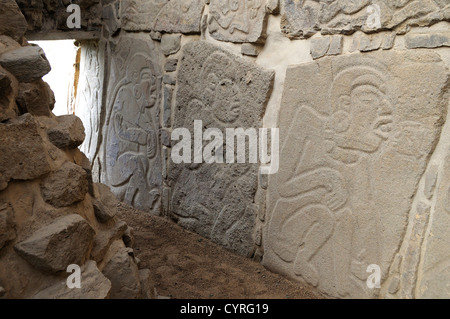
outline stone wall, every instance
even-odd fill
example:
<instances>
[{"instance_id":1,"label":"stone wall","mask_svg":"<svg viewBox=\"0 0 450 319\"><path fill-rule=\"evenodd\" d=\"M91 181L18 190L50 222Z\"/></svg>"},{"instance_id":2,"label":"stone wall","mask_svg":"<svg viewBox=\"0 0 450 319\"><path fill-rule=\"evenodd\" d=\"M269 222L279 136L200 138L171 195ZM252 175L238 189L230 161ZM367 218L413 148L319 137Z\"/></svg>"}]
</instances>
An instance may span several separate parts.
<instances>
[{"instance_id":1,"label":"stone wall","mask_svg":"<svg viewBox=\"0 0 450 319\"><path fill-rule=\"evenodd\" d=\"M51 68L45 54L39 46L31 45L24 37L27 27L25 19L14 0L0 0L0 298L60 298L64 299L95 298L152 298L153 292L148 269L139 269L138 261L134 254L132 229L116 217L117 201L106 185L93 182L91 165L88 159L78 148L83 142L86 136L82 121L76 115L55 116L52 112L55 101L54 94L42 78ZM81 289L69 289L67 283L70 273L78 269L82 279Z\"/></svg>"},{"instance_id":2,"label":"stone wall","mask_svg":"<svg viewBox=\"0 0 450 319\"><path fill-rule=\"evenodd\" d=\"M88 76L81 89L87 116L84 121L89 138L82 148L92 162L94 178L109 185L119 199L159 215L168 216L178 223L238 253L262 262L269 269L310 285L330 297L393 298L450 297L448 289L450 266L447 226L450 222L449 210L448 157L450 128L448 124L450 47L450 6L446 0L367 0L363 1L333 0L314 1L274 0L229 1L217 0L103 0L101 41L85 50L87 75L92 70L101 76ZM259 164L175 164L169 157L174 146L170 136L174 129L183 127L194 133L194 120L202 120L204 128L280 128L280 169L276 175L259 175ZM378 265L381 271L381 287L373 289L367 287L368 265Z\"/></svg>"}]
</instances>

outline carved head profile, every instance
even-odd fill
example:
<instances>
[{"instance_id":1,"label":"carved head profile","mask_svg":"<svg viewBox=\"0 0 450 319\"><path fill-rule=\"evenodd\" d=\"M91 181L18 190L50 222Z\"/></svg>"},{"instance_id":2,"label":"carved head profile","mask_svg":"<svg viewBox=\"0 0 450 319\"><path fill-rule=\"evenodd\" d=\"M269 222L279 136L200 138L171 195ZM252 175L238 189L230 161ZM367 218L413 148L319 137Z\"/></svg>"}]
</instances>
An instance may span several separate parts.
<instances>
[{"instance_id":1,"label":"carved head profile","mask_svg":"<svg viewBox=\"0 0 450 319\"><path fill-rule=\"evenodd\" d=\"M203 86L204 103L211 109L216 119L223 123L234 123L239 117L241 108L240 97L240 89L234 78L234 75L231 67L233 62L229 57L222 53L216 52L211 55L204 63L201 75Z\"/></svg>"},{"instance_id":2,"label":"carved head profile","mask_svg":"<svg viewBox=\"0 0 450 319\"><path fill-rule=\"evenodd\" d=\"M379 149L383 141L387 140L393 129L393 109L388 97L386 80L381 73L369 66L360 66L358 67L351 67L338 74L334 81L331 91L331 107L332 111L331 118L328 124L328 128L334 132L333 138L338 146L344 149L349 149L361 151L367 153L372 153Z\"/></svg>"},{"instance_id":3,"label":"carved head profile","mask_svg":"<svg viewBox=\"0 0 450 319\"><path fill-rule=\"evenodd\" d=\"M139 106L142 113L144 112L146 108L151 108L156 104L159 95L158 82L151 59L142 54L137 54L132 57L130 65L127 70L127 78L130 82L133 93L133 97Z\"/></svg>"}]
</instances>

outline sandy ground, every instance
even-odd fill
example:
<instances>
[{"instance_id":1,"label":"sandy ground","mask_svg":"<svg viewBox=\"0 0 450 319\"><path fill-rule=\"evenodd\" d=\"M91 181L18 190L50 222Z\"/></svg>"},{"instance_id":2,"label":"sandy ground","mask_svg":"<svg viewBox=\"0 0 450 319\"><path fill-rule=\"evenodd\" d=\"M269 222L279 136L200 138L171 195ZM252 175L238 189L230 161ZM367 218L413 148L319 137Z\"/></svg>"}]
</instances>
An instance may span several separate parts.
<instances>
[{"instance_id":1,"label":"sandy ground","mask_svg":"<svg viewBox=\"0 0 450 319\"><path fill-rule=\"evenodd\" d=\"M136 255L141 261L141 268L147 268L151 270L157 295L178 299L316 299L320 297L309 288L266 270L262 265L252 260L236 255L200 236L184 229L167 219L153 216L148 213L139 211L123 203L119 203L119 217L127 222L134 229Z\"/></svg>"}]
</instances>

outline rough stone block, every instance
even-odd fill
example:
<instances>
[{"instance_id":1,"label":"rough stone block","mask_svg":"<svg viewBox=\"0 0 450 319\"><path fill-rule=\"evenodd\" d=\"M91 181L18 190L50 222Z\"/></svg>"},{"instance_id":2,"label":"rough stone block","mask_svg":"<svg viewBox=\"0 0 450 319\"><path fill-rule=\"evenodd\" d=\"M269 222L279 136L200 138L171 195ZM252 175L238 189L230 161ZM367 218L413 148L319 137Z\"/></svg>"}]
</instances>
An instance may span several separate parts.
<instances>
[{"instance_id":1,"label":"rough stone block","mask_svg":"<svg viewBox=\"0 0 450 319\"><path fill-rule=\"evenodd\" d=\"M87 174L83 168L71 162L67 162L57 170L53 172L43 180L41 184L42 194L45 201L56 207L65 207L84 200L85 196L88 192L88 181Z\"/></svg>"},{"instance_id":2,"label":"rough stone block","mask_svg":"<svg viewBox=\"0 0 450 319\"><path fill-rule=\"evenodd\" d=\"M34 46L27 46L8 51L0 55L0 64L17 78L19 82L25 82L27 83L36 81L51 71L51 67L42 49L38 46L32 45Z\"/></svg>"},{"instance_id":3,"label":"rough stone block","mask_svg":"<svg viewBox=\"0 0 450 319\"><path fill-rule=\"evenodd\" d=\"M108 92L111 92L107 99L106 116L106 130L102 145L103 149L102 153L105 173L102 179L111 189L118 199L141 209L157 211L159 209L160 189L162 185L160 148L159 144L160 110L162 91L162 74L163 56L153 41L143 34L143 38L121 37L118 44L112 52L111 70L110 74Z\"/></svg>"},{"instance_id":4,"label":"rough stone block","mask_svg":"<svg viewBox=\"0 0 450 319\"><path fill-rule=\"evenodd\" d=\"M67 267L72 264L76 264L80 265L84 260L88 251L91 247L95 232L86 220L80 216L73 214L56 219L52 224L43 227L34 233L27 239L15 245L15 249L17 253L33 266L43 271L51 272L66 271Z\"/></svg>"},{"instance_id":5,"label":"rough stone block","mask_svg":"<svg viewBox=\"0 0 450 319\"><path fill-rule=\"evenodd\" d=\"M261 42L264 38L264 25L267 14L266 10L265 1L232 1L210 0L208 28L211 35L214 39L222 41L242 43L247 43Z\"/></svg>"},{"instance_id":6,"label":"rough stone block","mask_svg":"<svg viewBox=\"0 0 450 319\"><path fill-rule=\"evenodd\" d=\"M49 139L54 145L61 149L75 149L84 142L85 136L85 132L83 124L81 120L77 116L73 115L65 115L61 116L58 116L57 119L58 124L54 127L49 128L47 132Z\"/></svg>"},{"instance_id":7,"label":"rough stone block","mask_svg":"<svg viewBox=\"0 0 450 319\"><path fill-rule=\"evenodd\" d=\"M37 123L30 114L26 114L20 117L15 118L5 123L0 123L0 190L6 189L8 183L11 179L18 180L32 180L50 172L50 162L44 142L38 131Z\"/></svg>"}]
</instances>

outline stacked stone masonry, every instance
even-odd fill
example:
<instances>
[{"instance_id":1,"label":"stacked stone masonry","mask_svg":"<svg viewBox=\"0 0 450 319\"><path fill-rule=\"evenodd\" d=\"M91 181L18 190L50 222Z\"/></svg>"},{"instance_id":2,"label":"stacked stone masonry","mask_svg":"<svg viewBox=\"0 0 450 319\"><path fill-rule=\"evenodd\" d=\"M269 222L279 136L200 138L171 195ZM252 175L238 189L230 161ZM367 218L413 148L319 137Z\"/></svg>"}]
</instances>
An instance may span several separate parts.
<instances>
[{"instance_id":1,"label":"stacked stone masonry","mask_svg":"<svg viewBox=\"0 0 450 319\"><path fill-rule=\"evenodd\" d=\"M75 110L80 119L70 116L57 119L51 112L55 98L41 78L49 66L40 48L28 45L27 38L74 37L74 31L65 29L62 3L0 0L0 149L5 158L0 158L0 285L9 297L75 297L61 286L63 264L79 262L100 296L140 298L146 271L137 269L132 252L123 239L128 228L116 219L104 182L118 199L156 215L164 216L239 254L256 259L270 270L307 284L326 296L337 298L449 298L450 272L449 159L450 5L447 0L322 0L318 1L276 0L122 0L80 1L84 24L77 34L81 47L80 78ZM260 174L261 164L175 164L170 156L177 142L170 139L174 129L185 128L194 135L194 120L201 120L204 128L280 128L279 171L270 176ZM19 267L36 278L26 285L9 273L10 267ZM380 288L368 288L371 264L382 270ZM83 243L68 254L57 247L71 247L71 240ZM69 233L67 244L55 241L62 236L62 225ZM54 245L55 255L47 256L42 249ZM31 72L26 63L36 66ZM54 186L64 180L71 183Z\"/></svg>"}]
</instances>

